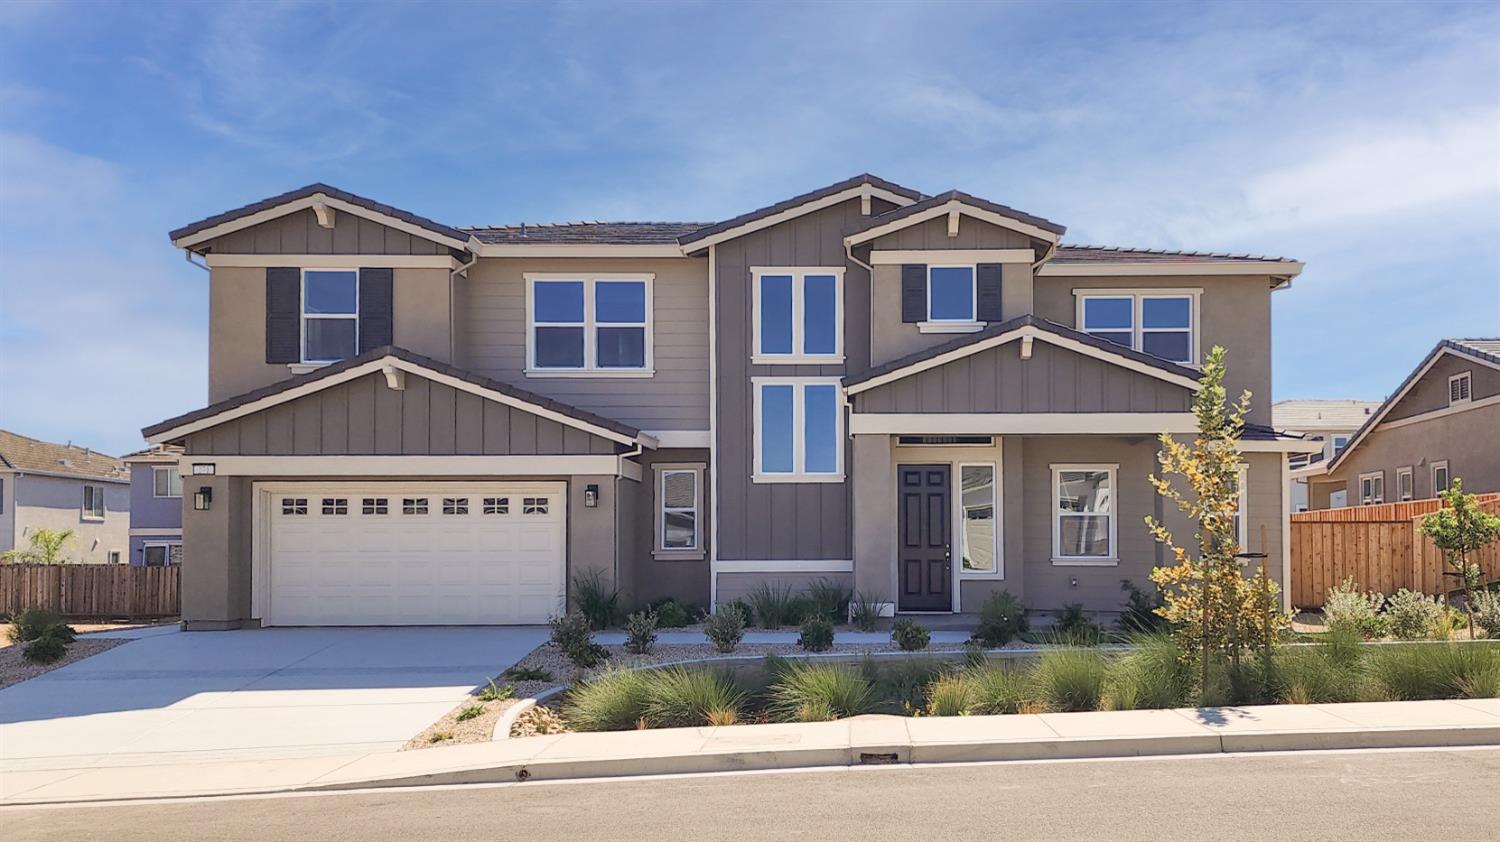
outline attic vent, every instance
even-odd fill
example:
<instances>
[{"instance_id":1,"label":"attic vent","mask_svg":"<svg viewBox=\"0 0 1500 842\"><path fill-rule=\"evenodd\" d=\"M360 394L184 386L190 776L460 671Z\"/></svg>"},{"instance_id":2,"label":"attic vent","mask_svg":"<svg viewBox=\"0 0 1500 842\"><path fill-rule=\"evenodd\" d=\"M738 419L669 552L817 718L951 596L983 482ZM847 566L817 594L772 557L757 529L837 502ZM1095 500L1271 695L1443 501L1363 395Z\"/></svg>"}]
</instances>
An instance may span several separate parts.
<instances>
[{"instance_id":1,"label":"attic vent","mask_svg":"<svg viewBox=\"0 0 1500 842\"><path fill-rule=\"evenodd\" d=\"M64 467L70 468L74 467L73 463L68 459L57 459L58 464Z\"/></svg>"}]
</instances>

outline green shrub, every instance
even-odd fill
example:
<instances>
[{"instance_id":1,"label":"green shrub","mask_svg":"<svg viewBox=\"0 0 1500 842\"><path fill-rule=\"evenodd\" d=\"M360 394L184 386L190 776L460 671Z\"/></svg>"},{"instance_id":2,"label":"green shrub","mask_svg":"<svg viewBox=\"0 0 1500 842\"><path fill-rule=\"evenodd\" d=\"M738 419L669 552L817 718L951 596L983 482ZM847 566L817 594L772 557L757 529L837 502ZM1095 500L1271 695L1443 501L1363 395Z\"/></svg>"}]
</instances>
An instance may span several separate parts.
<instances>
[{"instance_id":1,"label":"green shrub","mask_svg":"<svg viewBox=\"0 0 1500 842\"><path fill-rule=\"evenodd\" d=\"M928 699L926 709L927 714L933 716L962 716L972 714L977 704L977 695L972 681L967 673L955 673L941 676L928 685L927 693Z\"/></svg>"},{"instance_id":2,"label":"green shrub","mask_svg":"<svg viewBox=\"0 0 1500 842\"><path fill-rule=\"evenodd\" d=\"M1103 641L1104 631L1101 626L1088 619L1081 603L1065 604L1062 610L1054 612L1054 622L1050 636L1053 642L1075 646L1097 646Z\"/></svg>"},{"instance_id":3,"label":"green shrub","mask_svg":"<svg viewBox=\"0 0 1500 842\"><path fill-rule=\"evenodd\" d=\"M656 639L656 633L658 618L656 614L648 610L631 614L626 619L626 638L625 647L629 653L640 655L649 654L653 649Z\"/></svg>"},{"instance_id":4,"label":"green shrub","mask_svg":"<svg viewBox=\"0 0 1500 842\"><path fill-rule=\"evenodd\" d=\"M51 634L43 634L42 636L32 640L25 644L22 654L27 661L38 664L50 664L62 659L67 653L69 645L68 641L62 637Z\"/></svg>"},{"instance_id":5,"label":"green shrub","mask_svg":"<svg viewBox=\"0 0 1500 842\"><path fill-rule=\"evenodd\" d=\"M975 714L989 715L1018 713L1027 703L1027 676L1025 672L1013 667L996 664L968 668L963 674L968 682L973 697L971 712Z\"/></svg>"},{"instance_id":6,"label":"green shrub","mask_svg":"<svg viewBox=\"0 0 1500 842\"><path fill-rule=\"evenodd\" d=\"M37 608L27 608L19 611L12 617L8 635L11 643L15 644L33 641L48 635L61 639L66 644L71 644L75 638L75 631L63 622L59 615L45 609Z\"/></svg>"},{"instance_id":7,"label":"green shrub","mask_svg":"<svg viewBox=\"0 0 1500 842\"><path fill-rule=\"evenodd\" d=\"M909 618L899 618L893 625L891 639L904 651L919 651L927 648L930 642L930 634L928 630Z\"/></svg>"},{"instance_id":8,"label":"green shrub","mask_svg":"<svg viewBox=\"0 0 1500 842\"><path fill-rule=\"evenodd\" d=\"M1372 680L1385 697L1397 700L1464 698L1484 698L1500 696L1500 647L1484 644L1451 643L1443 645L1384 646L1371 653L1368 660Z\"/></svg>"},{"instance_id":9,"label":"green shrub","mask_svg":"<svg viewBox=\"0 0 1500 842\"><path fill-rule=\"evenodd\" d=\"M1430 597L1403 588L1386 600L1385 614L1389 631L1393 637L1403 640L1421 640L1434 636L1441 622L1445 607L1434 597Z\"/></svg>"},{"instance_id":10,"label":"green shrub","mask_svg":"<svg viewBox=\"0 0 1500 842\"><path fill-rule=\"evenodd\" d=\"M746 619L742 610L734 603L719 605L717 610L704 620L704 632L718 653L725 654L732 653L744 637Z\"/></svg>"},{"instance_id":11,"label":"green shrub","mask_svg":"<svg viewBox=\"0 0 1500 842\"><path fill-rule=\"evenodd\" d=\"M851 604L850 618L853 623L860 631L871 632L876 631L879 626L881 608L884 601L880 598L863 592L856 595Z\"/></svg>"},{"instance_id":12,"label":"green shrub","mask_svg":"<svg viewBox=\"0 0 1500 842\"><path fill-rule=\"evenodd\" d=\"M650 608L651 613L654 613L657 619L657 628L681 628L691 625L695 618L695 611L672 598L668 598L659 602Z\"/></svg>"},{"instance_id":13,"label":"green shrub","mask_svg":"<svg viewBox=\"0 0 1500 842\"><path fill-rule=\"evenodd\" d=\"M1274 656L1274 670L1270 680L1276 702L1288 704L1310 704L1360 701L1370 697L1361 658L1357 652L1352 658L1346 650L1346 641L1333 640L1328 643L1315 646L1283 649Z\"/></svg>"},{"instance_id":14,"label":"green shrub","mask_svg":"<svg viewBox=\"0 0 1500 842\"><path fill-rule=\"evenodd\" d=\"M1024 606L1019 598L1007 591L992 591L980 608L978 625L972 637L989 648L996 648L1006 645L1028 628Z\"/></svg>"},{"instance_id":15,"label":"green shrub","mask_svg":"<svg viewBox=\"0 0 1500 842\"><path fill-rule=\"evenodd\" d=\"M563 706L562 715L572 728L581 731L599 731L628 730L640 727L644 723L648 696L648 684L643 671L616 671L604 673L570 691Z\"/></svg>"},{"instance_id":16,"label":"green shrub","mask_svg":"<svg viewBox=\"0 0 1500 842\"><path fill-rule=\"evenodd\" d=\"M800 634L797 642L800 648L810 652L822 652L831 649L834 643L834 628L832 622L824 615L820 613L810 613L802 621L800 625Z\"/></svg>"},{"instance_id":17,"label":"green shrub","mask_svg":"<svg viewBox=\"0 0 1500 842\"><path fill-rule=\"evenodd\" d=\"M485 710L484 705L469 705L462 708L456 717L457 721L462 722L475 718L484 714Z\"/></svg>"},{"instance_id":18,"label":"green shrub","mask_svg":"<svg viewBox=\"0 0 1500 842\"><path fill-rule=\"evenodd\" d=\"M1119 626L1125 632L1135 634L1151 633L1163 630L1167 627L1166 619L1155 611L1164 605L1164 600L1159 590L1153 585L1150 594L1125 578L1122 582L1122 590L1127 591L1127 601L1119 619Z\"/></svg>"},{"instance_id":19,"label":"green shrub","mask_svg":"<svg viewBox=\"0 0 1500 842\"><path fill-rule=\"evenodd\" d=\"M949 672L948 667L940 661L927 658L905 658L898 661L884 661L879 663L874 659L867 656L862 665L862 674L875 690L877 699L884 703L884 708L892 713L911 715L924 709L930 684Z\"/></svg>"},{"instance_id":20,"label":"green shrub","mask_svg":"<svg viewBox=\"0 0 1500 842\"><path fill-rule=\"evenodd\" d=\"M497 686L494 680L490 680L485 688L481 689L477 695L478 700L484 702L489 702L512 698L515 693L515 689L512 685L508 684L501 686Z\"/></svg>"},{"instance_id":21,"label":"green shrub","mask_svg":"<svg viewBox=\"0 0 1500 842\"><path fill-rule=\"evenodd\" d=\"M1352 578L1346 578L1341 584L1327 591L1323 610L1329 631L1347 630L1355 633L1368 640L1384 637L1388 630L1386 618L1379 613L1385 598L1378 592L1361 592Z\"/></svg>"},{"instance_id":22,"label":"green shrub","mask_svg":"<svg viewBox=\"0 0 1500 842\"><path fill-rule=\"evenodd\" d=\"M985 649L982 644L971 638L962 642L962 649L966 666L971 667L984 666L988 661L988 657Z\"/></svg>"},{"instance_id":23,"label":"green shrub","mask_svg":"<svg viewBox=\"0 0 1500 842\"><path fill-rule=\"evenodd\" d=\"M761 583L747 597L759 626L766 629L776 629L795 622L794 614L800 609L793 597L790 585Z\"/></svg>"},{"instance_id":24,"label":"green shrub","mask_svg":"<svg viewBox=\"0 0 1500 842\"><path fill-rule=\"evenodd\" d=\"M1102 697L1107 664L1102 655L1096 651L1085 649L1059 649L1044 653L1031 674L1031 690L1037 700L1049 710L1063 712L1097 710Z\"/></svg>"},{"instance_id":25,"label":"green shrub","mask_svg":"<svg viewBox=\"0 0 1500 842\"><path fill-rule=\"evenodd\" d=\"M840 584L826 577L814 580L809 584L804 596L810 612L820 615L835 624L847 621L852 596L851 592Z\"/></svg>"},{"instance_id":26,"label":"green shrub","mask_svg":"<svg viewBox=\"0 0 1500 842\"><path fill-rule=\"evenodd\" d=\"M685 727L734 724L738 720L744 697L730 675L706 669L675 668L646 671L645 719L653 727Z\"/></svg>"},{"instance_id":27,"label":"green shrub","mask_svg":"<svg viewBox=\"0 0 1500 842\"><path fill-rule=\"evenodd\" d=\"M1490 590L1477 593L1472 608L1474 615L1476 630L1484 632L1489 638L1500 639L1500 591Z\"/></svg>"},{"instance_id":28,"label":"green shrub","mask_svg":"<svg viewBox=\"0 0 1500 842\"><path fill-rule=\"evenodd\" d=\"M871 712L877 701L870 682L854 667L844 664L813 664L798 661L787 666L770 688L770 714L780 721L804 722L823 721Z\"/></svg>"},{"instance_id":29,"label":"green shrub","mask_svg":"<svg viewBox=\"0 0 1500 842\"><path fill-rule=\"evenodd\" d=\"M742 617L744 625L748 627L754 624L755 616L753 606L746 600L742 598L737 598L726 604L739 611Z\"/></svg>"},{"instance_id":30,"label":"green shrub","mask_svg":"<svg viewBox=\"0 0 1500 842\"><path fill-rule=\"evenodd\" d=\"M551 672L541 668L516 665L508 668L502 673L502 677L517 681L551 682L555 679Z\"/></svg>"},{"instance_id":31,"label":"green shrub","mask_svg":"<svg viewBox=\"0 0 1500 842\"><path fill-rule=\"evenodd\" d=\"M551 640L575 666L581 669L591 669L607 658L609 654L605 648L593 642L591 622L581 611L575 611L559 616L555 616L548 620L551 630Z\"/></svg>"},{"instance_id":32,"label":"green shrub","mask_svg":"<svg viewBox=\"0 0 1500 842\"><path fill-rule=\"evenodd\" d=\"M1159 633L1139 633L1131 638L1135 649L1111 663L1107 673L1103 704L1106 709L1120 710L1172 708L1189 704L1194 681L1192 667L1182 658L1175 642L1169 634Z\"/></svg>"},{"instance_id":33,"label":"green shrub","mask_svg":"<svg viewBox=\"0 0 1500 842\"><path fill-rule=\"evenodd\" d=\"M573 598L575 609L586 617L592 629L601 630L615 626L620 618L619 591L606 583L603 572L596 569L585 572L573 578Z\"/></svg>"}]
</instances>

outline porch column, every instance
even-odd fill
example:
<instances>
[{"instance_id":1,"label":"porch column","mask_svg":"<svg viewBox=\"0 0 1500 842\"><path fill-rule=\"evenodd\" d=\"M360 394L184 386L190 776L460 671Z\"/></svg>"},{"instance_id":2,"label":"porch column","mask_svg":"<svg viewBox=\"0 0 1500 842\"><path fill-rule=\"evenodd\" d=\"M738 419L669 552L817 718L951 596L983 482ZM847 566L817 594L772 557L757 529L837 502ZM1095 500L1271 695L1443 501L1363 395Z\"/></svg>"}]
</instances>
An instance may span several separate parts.
<instances>
[{"instance_id":1,"label":"porch column","mask_svg":"<svg viewBox=\"0 0 1500 842\"><path fill-rule=\"evenodd\" d=\"M895 481L891 436L883 434L853 435L853 539L854 585L856 592L876 596L884 601L895 603L895 588L897 533Z\"/></svg>"}]
</instances>

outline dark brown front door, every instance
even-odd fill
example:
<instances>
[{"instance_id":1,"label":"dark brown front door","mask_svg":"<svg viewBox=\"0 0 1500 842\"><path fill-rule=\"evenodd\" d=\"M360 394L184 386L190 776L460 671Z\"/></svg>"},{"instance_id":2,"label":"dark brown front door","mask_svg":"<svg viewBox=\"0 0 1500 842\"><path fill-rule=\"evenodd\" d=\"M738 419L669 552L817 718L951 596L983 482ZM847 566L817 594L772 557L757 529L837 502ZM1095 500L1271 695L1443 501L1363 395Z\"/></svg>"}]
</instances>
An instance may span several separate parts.
<instances>
[{"instance_id":1,"label":"dark brown front door","mask_svg":"<svg viewBox=\"0 0 1500 842\"><path fill-rule=\"evenodd\" d=\"M951 466L942 464L897 466L899 534L899 588L898 609L902 611L949 611L953 607L950 593L951 571L951 518L950 511Z\"/></svg>"}]
</instances>

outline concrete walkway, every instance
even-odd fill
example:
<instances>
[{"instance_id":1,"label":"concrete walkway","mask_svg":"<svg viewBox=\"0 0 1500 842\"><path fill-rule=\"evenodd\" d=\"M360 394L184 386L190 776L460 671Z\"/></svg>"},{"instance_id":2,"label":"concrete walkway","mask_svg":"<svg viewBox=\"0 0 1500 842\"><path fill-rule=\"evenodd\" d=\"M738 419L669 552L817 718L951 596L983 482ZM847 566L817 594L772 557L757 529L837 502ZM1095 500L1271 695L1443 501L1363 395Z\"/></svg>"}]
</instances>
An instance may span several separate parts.
<instances>
[{"instance_id":1,"label":"concrete walkway","mask_svg":"<svg viewBox=\"0 0 1500 842\"><path fill-rule=\"evenodd\" d=\"M794 629L778 631L747 630L741 643L756 645L796 645L800 632ZM666 629L657 631L657 645L706 645L710 642L702 631ZM835 644L862 645L887 644L891 642L891 633L887 631L868 632L852 631L838 631L835 635ZM933 630L931 634L931 644L962 643L970 638L970 632L953 630ZM594 641L606 645L617 645L625 643L626 635L622 632L598 632L593 635Z\"/></svg>"},{"instance_id":2,"label":"concrete walkway","mask_svg":"<svg viewBox=\"0 0 1500 842\"><path fill-rule=\"evenodd\" d=\"M751 725L543 736L399 753L385 752L253 761L163 765L147 769L91 768L0 772L0 801L17 804L303 790L474 783L898 763L930 763L1253 752L1281 750L1500 745L1500 699L1219 708L940 718L869 716L824 723Z\"/></svg>"}]
</instances>

